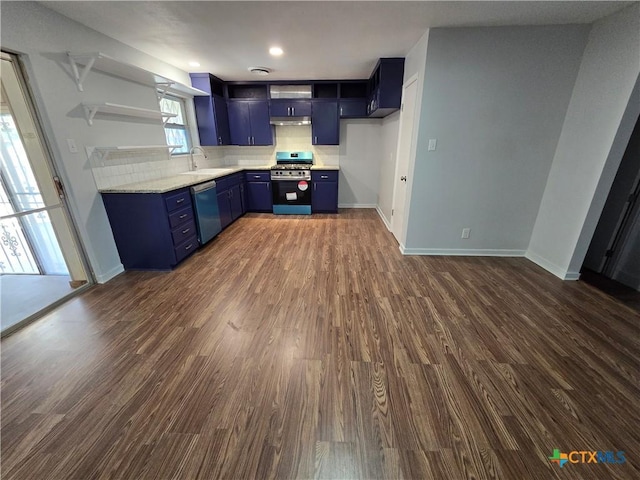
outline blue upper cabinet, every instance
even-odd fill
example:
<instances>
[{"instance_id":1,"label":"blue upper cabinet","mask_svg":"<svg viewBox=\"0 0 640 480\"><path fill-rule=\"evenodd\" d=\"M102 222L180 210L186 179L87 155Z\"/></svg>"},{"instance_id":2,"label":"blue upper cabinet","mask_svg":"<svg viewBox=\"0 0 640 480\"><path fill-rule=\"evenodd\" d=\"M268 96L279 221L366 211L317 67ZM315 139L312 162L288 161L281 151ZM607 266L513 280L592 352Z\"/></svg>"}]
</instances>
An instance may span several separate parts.
<instances>
[{"instance_id":1,"label":"blue upper cabinet","mask_svg":"<svg viewBox=\"0 0 640 480\"><path fill-rule=\"evenodd\" d=\"M314 100L312 106L312 145L339 145L339 132L340 128L339 115L339 108L337 100Z\"/></svg>"},{"instance_id":2,"label":"blue upper cabinet","mask_svg":"<svg viewBox=\"0 0 640 480\"><path fill-rule=\"evenodd\" d=\"M273 145L273 129L270 123L268 100L239 100L235 99L228 102L228 110L231 144L236 145L248 146Z\"/></svg>"},{"instance_id":3,"label":"blue upper cabinet","mask_svg":"<svg viewBox=\"0 0 640 480\"><path fill-rule=\"evenodd\" d=\"M371 117L383 117L399 109L401 105L402 87L404 72L404 58L381 58L378 62L370 79L370 91L367 108L367 114Z\"/></svg>"},{"instance_id":4,"label":"blue upper cabinet","mask_svg":"<svg viewBox=\"0 0 640 480\"><path fill-rule=\"evenodd\" d=\"M192 85L194 87L208 92L211 96L194 97L194 104L200 141L201 145L205 146L228 145L231 143L230 137L228 115L226 102L223 96L224 92L224 83L216 77L207 73L190 73Z\"/></svg>"},{"instance_id":5,"label":"blue upper cabinet","mask_svg":"<svg viewBox=\"0 0 640 480\"><path fill-rule=\"evenodd\" d=\"M275 99L272 99L270 103L270 111L271 117L293 117L310 116L312 108L310 100Z\"/></svg>"}]
</instances>

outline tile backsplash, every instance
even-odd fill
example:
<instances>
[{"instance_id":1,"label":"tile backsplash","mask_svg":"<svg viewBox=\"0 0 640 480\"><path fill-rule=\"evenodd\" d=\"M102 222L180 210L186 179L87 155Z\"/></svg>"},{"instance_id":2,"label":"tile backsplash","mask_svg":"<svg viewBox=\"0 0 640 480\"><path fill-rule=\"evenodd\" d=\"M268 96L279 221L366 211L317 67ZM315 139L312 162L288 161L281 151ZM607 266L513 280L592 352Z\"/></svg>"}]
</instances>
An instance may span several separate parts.
<instances>
[{"instance_id":1,"label":"tile backsplash","mask_svg":"<svg viewBox=\"0 0 640 480\"><path fill-rule=\"evenodd\" d=\"M275 164L275 156L277 151L313 151L315 165L338 166L340 153L339 146L312 146L311 141L311 126L276 126L275 145L262 147L244 147L236 146L214 147L203 147L207 155L193 154L199 168L212 168L238 165L243 166ZM168 151L123 150L110 153L108 159L102 160L100 155L95 154L88 158L98 190L124 184L156 179L178 174L190 170L190 155L181 155L171 156Z\"/></svg>"}]
</instances>

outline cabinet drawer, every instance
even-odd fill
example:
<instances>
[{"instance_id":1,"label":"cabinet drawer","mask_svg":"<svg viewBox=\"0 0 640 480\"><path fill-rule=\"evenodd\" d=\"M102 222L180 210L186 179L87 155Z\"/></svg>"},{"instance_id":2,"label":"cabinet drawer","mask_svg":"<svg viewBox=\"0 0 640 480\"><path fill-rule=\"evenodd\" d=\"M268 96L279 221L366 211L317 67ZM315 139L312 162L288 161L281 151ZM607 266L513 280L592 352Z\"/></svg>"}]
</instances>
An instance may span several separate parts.
<instances>
[{"instance_id":1,"label":"cabinet drawer","mask_svg":"<svg viewBox=\"0 0 640 480\"><path fill-rule=\"evenodd\" d=\"M270 181L270 171L253 171L251 172L245 172L246 182L266 182Z\"/></svg>"},{"instance_id":2,"label":"cabinet drawer","mask_svg":"<svg viewBox=\"0 0 640 480\"><path fill-rule=\"evenodd\" d=\"M197 233L195 224L194 220L184 224L173 230L172 231L172 237L174 245L178 245L182 243L186 239L196 234Z\"/></svg>"},{"instance_id":3,"label":"cabinet drawer","mask_svg":"<svg viewBox=\"0 0 640 480\"><path fill-rule=\"evenodd\" d=\"M181 244L174 249L176 259L176 263L178 263L196 250L198 246L198 241L196 235L186 240Z\"/></svg>"},{"instance_id":4,"label":"cabinet drawer","mask_svg":"<svg viewBox=\"0 0 640 480\"><path fill-rule=\"evenodd\" d=\"M317 182L338 182L338 176L339 172L336 170L326 171L312 171L312 181Z\"/></svg>"},{"instance_id":5,"label":"cabinet drawer","mask_svg":"<svg viewBox=\"0 0 640 480\"><path fill-rule=\"evenodd\" d=\"M191 205L191 198L190 193L188 189L184 189L177 193L172 193L165 196L165 201L167 212L172 212L180 208L186 207Z\"/></svg>"},{"instance_id":6,"label":"cabinet drawer","mask_svg":"<svg viewBox=\"0 0 640 480\"><path fill-rule=\"evenodd\" d=\"M185 223L193 219L193 210L190 205L189 207L181 209L175 212L170 214L168 218L169 218L170 228L172 229L176 228L179 224Z\"/></svg>"}]
</instances>

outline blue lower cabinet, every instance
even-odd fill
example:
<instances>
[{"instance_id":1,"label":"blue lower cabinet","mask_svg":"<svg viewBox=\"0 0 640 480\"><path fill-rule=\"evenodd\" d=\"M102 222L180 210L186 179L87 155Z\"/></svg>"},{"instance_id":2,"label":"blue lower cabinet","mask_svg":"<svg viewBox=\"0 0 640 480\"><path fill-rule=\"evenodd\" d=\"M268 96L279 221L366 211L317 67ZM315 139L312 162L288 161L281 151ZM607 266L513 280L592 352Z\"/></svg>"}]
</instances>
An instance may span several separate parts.
<instances>
[{"instance_id":1,"label":"blue lower cabinet","mask_svg":"<svg viewBox=\"0 0 640 480\"><path fill-rule=\"evenodd\" d=\"M270 171L258 170L254 171L249 171L245 172L247 200L247 211L252 212L272 212L272 195L270 175Z\"/></svg>"},{"instance_id":2,"label":"blue lower cabinet","mask_svg":"<svg viewBox=\"0 0 640 480\"><path fill-rule=\"evenodd\" d=\"M149 193L103 193L102 197L120 257L125 269L154 270L170 270L198 248L197 232L194 222L194 214L189 189L182 189L163 194Z\"/></svg>"},{"instance_id":3,"label":"blue lower cabinet","mask_svg":"<svg viewBox=\"0 0 640 480\"><path fill-rule=\"evenodd\" d=\"M245 185L245 180L244 173L240 172L222 177L216 179L217 187L218 206L220 211L221 228L225 228L241 216L246 212Z\"/></svg>"},{"instance_id":4,"label":"blue lower cabinet","mask_svg":"<svg viewBox=\"0 0 640 480\"><path fill-rule=\"evenodd\" d=\"M338 213L338 176L339 172L336 170L320 171L312 171L312 213Z\"/></svg>"},{"instance_id":5,"label":"blue lower cabinet","mask_svg":"<svg viewBox=\"0 0 640 480\"><path fill-rule=\"evenodd\" d=\"M231 224L233 220L232 216L231 205L229 199L229 189L221 191L219 189L217 193L218 204L220 215L221 228L224 230L227 226Z\"/></svg>"}]
</instances>

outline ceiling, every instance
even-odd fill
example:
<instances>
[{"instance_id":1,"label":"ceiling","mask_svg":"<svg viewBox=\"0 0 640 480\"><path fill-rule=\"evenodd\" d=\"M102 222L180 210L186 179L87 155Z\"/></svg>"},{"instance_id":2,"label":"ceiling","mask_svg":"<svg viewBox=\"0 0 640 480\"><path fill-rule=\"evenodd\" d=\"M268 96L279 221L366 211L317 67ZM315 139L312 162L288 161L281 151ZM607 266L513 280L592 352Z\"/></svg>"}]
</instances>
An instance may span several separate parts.
<instances>
[{"instance_id":1,"label":"ceiling","mask_svg":"<svg viewBox=\"0 0 640 480\"><path fill-rule=\"evenodd\" d=\"M272 70L269 79L345 79L368 78L379 57L404 56L429 27L527 25L590 23L625 7L634 2L582 1L553 2L541 1L485 2L380 1L368 2L340 1L259 1L255 2L233 1L155 1L151 2L97 1L45 1L43 5L87 26L186 71L208 71L225 80L265 80L248 72L248 66L264 66ZM268 48L276 45L284 48L284 55L278 58L270 56ZM193 59L202 65L196 68L187 65Z\"/></svg>"}]
</instances>

